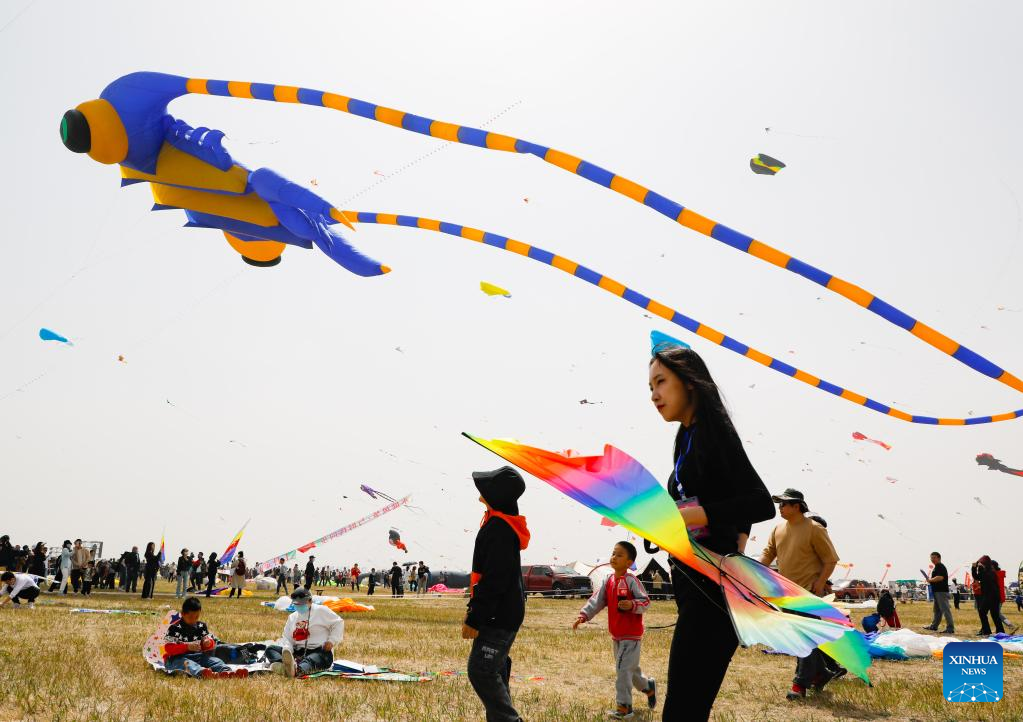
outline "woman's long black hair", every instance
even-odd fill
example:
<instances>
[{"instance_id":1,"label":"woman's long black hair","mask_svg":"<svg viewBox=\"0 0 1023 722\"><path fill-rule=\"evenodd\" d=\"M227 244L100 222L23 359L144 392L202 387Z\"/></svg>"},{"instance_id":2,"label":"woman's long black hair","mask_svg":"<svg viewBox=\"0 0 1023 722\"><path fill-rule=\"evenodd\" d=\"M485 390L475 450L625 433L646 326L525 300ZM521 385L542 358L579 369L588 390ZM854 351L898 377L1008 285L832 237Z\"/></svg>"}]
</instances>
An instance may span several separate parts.
<instances>
[{"instance_id":1,"label":"woman's long black hair","mask_svg":"<svg viewBox=\"0 0 1023 722\"><path fill-rule=\"evenodd\" d=\"M704 463L709 448L722 442L742 445L725 405L720 391L702 358L692 349L676 346L663 346L655 349L651 363L656 360L683 382L696 399L696 413L693 420L698 420L701 437L709 443L697 443L693 450L694 458L700 466ZM677 460L683 451L686 429L680 425L675 439L673 459Z\"/></svg>"}]
</instances>

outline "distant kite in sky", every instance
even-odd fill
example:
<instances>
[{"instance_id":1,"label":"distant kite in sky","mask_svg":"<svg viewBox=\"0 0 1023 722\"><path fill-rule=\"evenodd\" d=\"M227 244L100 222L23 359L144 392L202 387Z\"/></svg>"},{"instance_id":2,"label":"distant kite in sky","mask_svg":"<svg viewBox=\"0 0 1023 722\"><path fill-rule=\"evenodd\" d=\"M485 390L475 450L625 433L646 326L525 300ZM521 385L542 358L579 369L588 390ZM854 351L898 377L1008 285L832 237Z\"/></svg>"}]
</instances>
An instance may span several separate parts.
<instances>
[{"instance_id":1,"label":"distant kite in sky","mask_svg":"<svg viewBox=\"0 0 1023 722\"><path fill-rule=\"evenodd\" d=\"M750 159L750 168L754 173L764 175L774 175L786 166L786 164L765 154L759 154Z\"/></svg>"},{"instance_id":2,"label":"distant kite in sky","mask_svg":"<svg viewBox=\"0 0 1023 722\"><path fill-rule=\"evenodd\" d=\"M892 447L888 444L882 441L870 438L859 432L852 432L852 439L859 441L865 441L879 446L887 450L891 450Z\"/></svg>"},{"instance_id":3,"label":"distant kite in sky","mask_svg":"<svg viewBox=\"0 0 1023 722\"><path fill-rule=\"evenodd\" d=\"M885 478L888 482L893 484L898 482L896 481L899 481L895 478L890 476L886 476Z\"/></svg>"},{"instance_id":4,"label":"distant kite in sky","mask_svg":"<svg viewBox=\"0 0 1023 722\"><path fill-rule=\"evenodd\" d=\"M112 81L99 96L65 112L59 131L67 149L86 154L100 163L118 165L123 185L150 183L156 210L183 209L188 226L221 230L229 243L252 266L277 265L286 246L316 247L346 269L359 276L378 276L391 270L354 249L337 228L355 223L389 225L433 231L466 239L548 265L602 289L704 339L828 394L906 422L931 425L971 425L1005 421L1023 416L1023 409L973 418L945 418L911 414L781 361L585 266L554 253L493 232L427 217L337 209L322 197L266 168L249 169L236 161L223 146L224 132L201 126L193 127L168 113L168 103L185 95L207 95L327 108L355 115L406 131L492 151L529 155L626 197L684 227L814 283L858 305L981 374L1023 393L1023 380L863 288L705 216L638 183L569 153L508 135L441 121L333 93L294 86L194 78L151 72L135 72ZM755 172L777 172L785 163L760 153L750 164ZM323 144L326 159L330 146Z\"/></svg>"},{"instance_id":5,"label":"distant kite in sky","mask_svg":"<svg viewBox=\"0 0 1023 722\"><path fill-rule=\"evenodd\" d=\"M982 501L980 497L975 496L973 498L977 503L983 507L987 508L985 504Z\"/></svg>"},{"instance_id":6,"label":"distant kite in sky","mask_svg":"<svg viewBox=\"0 0 1023 722\"><path fill-rule=\"evenodd\" d=\"M1023 470L1011 468L1002 463L999 459L994 458L990 453L982 453L976 457L977 464L988 468L989 470L998 471L1011 475L1023 477Z\"/></svg>"},{"instance_id":7,"label":"distant kite in sky","mask_svg":"<svg viewBox=\"0 0 1023 722\"><path fill-rule=\"evenodd\" d=\"M69 345L75 345L68 338L58 333L47 328L40 328L39 333L40 339L44 341L53 341Z\"/></svg>"},{"instance_id":8,"label":"distant kite in sky","mask_svg":"<svg viewBox=\"0 0 1023 722\"><path fill-rule=\"evenodd\" d=\"M405 544L401 541L400 533L396 528L390 528L388 535L388 541L391 546L394 546L408 554L408 550Z\"/></svg>"},{"instance_id":9,"label":"distant kite in sky","mask_svg":"<svg viewBox=\"0 0 1023 722\"><path fill-rule=\"evenodd\" d=\"M362 484L359 489L374 499L383 499L392 502L396 501L396 499L387 494L369 487L368 485Z\"/></svg>"},{"instance_id":10,"label":"distant kite in sky","mask_svg":"<svg viewBox=\"0 0 1023 722\"><path fill-rule=\"evenodd\" d=\"M493 284L481 280L480 285L480 290L489 296L502 296L506 298L511 298L511 293L507 290Z\"/></svg>"},{"instance_id":11,"label":"distant kite in sky","mask_svg":"<svg viewBox=\"0 0 1023 722\"><path fill-rule=\"evenodd\" d=\"M603 402L597 401L589 401L589 400L585 398L579 401L580 406L581 405L594 405L603 404Z\"/></svg>"},{"instance_id":12,"label":"distant kite in sky","mask_svg":"<svg viewBox=\"0 0 1023 722\"><path fill-rule=\"evenodd\" d=\"M118 355L117 360L122 363L127 363L127 362L124 356L122 355Z\"/></svg>"}]
</instances>

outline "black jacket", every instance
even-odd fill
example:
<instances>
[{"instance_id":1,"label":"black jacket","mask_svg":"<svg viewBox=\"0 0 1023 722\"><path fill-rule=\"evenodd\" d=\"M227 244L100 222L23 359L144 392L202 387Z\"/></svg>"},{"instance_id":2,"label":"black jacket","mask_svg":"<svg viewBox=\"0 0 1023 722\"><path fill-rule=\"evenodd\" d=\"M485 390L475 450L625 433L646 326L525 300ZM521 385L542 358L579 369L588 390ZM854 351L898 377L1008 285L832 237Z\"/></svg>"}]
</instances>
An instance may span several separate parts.
<instances>
[{"instance_id":1,"label":"black jacket","mask_svg":"<svg viewBox=\"0 0 1023 722\"><path fill-rule=\"evenodd\" d=\"M153 553L145 552L145 561L144 574L148 576L152 576L156 574L159 569L160 560L158 551Z\"/></svg>"},{"instance_id":2,"label":"black jacket","mask_svg":"<svg viewBox=\"0 0 1023 722\"><path fill-rule=\"evenodd\" d=\"M497 517L491 517L479 531L476 538L472 564L473 580L465 623L472 628L492 627L508 631L517 631L524 618L525 593L522 578L519 537L507 522Z\"/></svg>"},{"instance_id":3,"label":"black jacket","mask_svg":"<svg viewBox=\"0 0 1023 722\"><path fill-rule=\"evenodd\" d=\"M126 552L121 557L130 573L133 569L136 573L141 563L139 555L137 552Z\"/></svg>"},{"instance_id":4,"label":"black jacket","mask_svg":"<svg viewBox=\"0 0 1023 722\"><path fill-rule=\"evenodd\" d=\"M690 429L692 439L689 451L678 470L678 483L673 472L666 485L671 496L676 501L680 499L679 481L687 497L697 497L708 518L708 537L697 540L702 546L721 554L738 552L737 539L739 532L748 534L753 523L772 519L776 513L770 494L750 462L738 437L734 432L711 434L696 423ZM673 461L677 464L685 448L676 451Z\"/></svg>"},{"instance_id":5,"label":"black jacket","mask_svg":"<svg viewBox=\"0 0 1023 722\"><path fill-rule=\"evenodd\" d=\"M890 594L882 594L877 603L877 613L883 617L890 617L895 611L895 604Z\"/></svg>"}]
</instances>

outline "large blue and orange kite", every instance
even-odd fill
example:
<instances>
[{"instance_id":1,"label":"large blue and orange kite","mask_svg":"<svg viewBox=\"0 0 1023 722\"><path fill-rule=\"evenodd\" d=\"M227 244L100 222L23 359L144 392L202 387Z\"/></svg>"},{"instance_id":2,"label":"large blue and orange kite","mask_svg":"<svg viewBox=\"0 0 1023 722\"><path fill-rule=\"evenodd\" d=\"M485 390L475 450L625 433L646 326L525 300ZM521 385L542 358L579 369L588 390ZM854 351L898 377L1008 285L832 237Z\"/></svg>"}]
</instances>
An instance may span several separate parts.
<instances>
[{"instance_id":1,"label":"large blue and orange kite","mask_svg":"<svg viewBox=\"0 0 1023 722\"><path fill-rule=\"evenodd\" d=\"M492 150L531 155L638 202L677 223L742 252L803 277L863 307L979 373L1023 393L1023 379L862 288L700 214L636 182L563 151L502 134L436 120L337 94L292 86L192 78L141 71L115 80L99 96L65 113L60 129L64 145L76 152L86 152L97 161L121 166L122 184L150 182L156 209L177 208L185 211L189 226L219 229L248 263L265 266L277 264L286 245L317 247L342 266L360 276L375 276L390 270L356 251L337 229L337 224L370 223L412 227L458 236L533 259L591 283L705 339L820 390L897 419L918 424L969 425L1005 421L1023 416L1023 409L966 418L911 414L792 366L574 261L506 236L458 224L416 216L340 210L316 194L263 167L252 171L236 162L223 146L223 131L190 126L166 113L169 102L188 93L327 107L439 139Z\"/></svg>"}]
</instances>

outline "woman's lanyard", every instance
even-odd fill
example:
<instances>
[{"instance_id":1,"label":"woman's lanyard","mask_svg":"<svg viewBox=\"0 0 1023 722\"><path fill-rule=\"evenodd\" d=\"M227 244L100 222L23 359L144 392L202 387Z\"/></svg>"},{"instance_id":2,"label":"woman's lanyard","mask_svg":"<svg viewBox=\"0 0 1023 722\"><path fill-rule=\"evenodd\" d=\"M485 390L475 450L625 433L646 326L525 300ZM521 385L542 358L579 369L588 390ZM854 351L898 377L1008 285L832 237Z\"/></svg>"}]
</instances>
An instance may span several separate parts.
<instances>
[{"instance_id":1,"label":"woman's lanyard","mask_svg":"<svg viewBox=\"0 0 1023 722\"><path fill-rule=\"evenodd\" d=\"M681 453L675 465L674 473L674 477L679 495L683 499L686 497L683 485L679 478L679 472L691 448L692 440L692 431L688 429L685 433L685 448Z\"/></svg>"}]
</instances>

